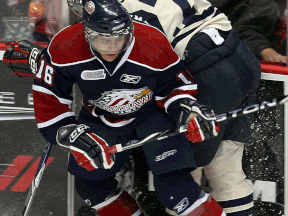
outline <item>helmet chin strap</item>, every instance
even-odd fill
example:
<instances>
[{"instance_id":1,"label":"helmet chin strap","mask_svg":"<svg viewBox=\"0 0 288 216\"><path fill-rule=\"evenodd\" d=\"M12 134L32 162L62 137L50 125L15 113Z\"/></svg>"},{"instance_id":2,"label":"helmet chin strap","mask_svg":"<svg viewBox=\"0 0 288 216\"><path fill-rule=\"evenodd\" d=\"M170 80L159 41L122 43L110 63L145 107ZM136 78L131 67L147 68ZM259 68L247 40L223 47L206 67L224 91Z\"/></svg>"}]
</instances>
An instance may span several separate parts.
<instances>
[{"instance_id":1,"label":"helmet chin strap","mask_svg":"<svg viewBox=\"0 0 288 216\"><path fill-rule=\"evenodd\" d=\"M112 62L109 62L102 58L101 54L94 48L92 47L94 46L91 46L92 50L92 52L94 55L95 56L99 58L103 63L105 63L106 66L108 70L114 70L114 69L117 65L120 60L123 56L125 52L125 51L118 53L118 55L116 59Z\"/></svg>"},{"instance_id":2,"label":"helmet chin strap","mask_svg":"<svg viewBox=\"0 0 288 216\"><path fill-rule=\"evenodd\" d=\"M94 47L90 45L91 47L92 53L96 56L102 58L100 54Z\"/></svg>"},{"instance_id":3,"label":"helmet chin strap","mask_svg":"<svg viewBox=\"0 0 288 216\"><path fill-rule=\"evenodd\" d=\"M100 52L90 44L89 43L87 40L86 41L89 45L91 49L90 49L93 55L100 58L102 60L104 59L102 58ZM118 57L114 60L118 59L122 58L122 57L126 51L127 49L124 50L118 53Z\"/></svg>"}]
</instances>

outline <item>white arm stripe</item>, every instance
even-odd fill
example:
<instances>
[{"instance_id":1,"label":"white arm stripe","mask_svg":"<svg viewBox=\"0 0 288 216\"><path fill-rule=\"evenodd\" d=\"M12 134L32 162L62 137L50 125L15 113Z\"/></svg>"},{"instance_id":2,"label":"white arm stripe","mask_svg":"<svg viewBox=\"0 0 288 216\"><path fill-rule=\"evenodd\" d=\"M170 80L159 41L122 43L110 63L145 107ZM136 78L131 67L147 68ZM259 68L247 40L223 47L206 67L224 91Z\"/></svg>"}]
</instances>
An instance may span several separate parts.
<instances>
[{"instance_id":1,"label":"white arm stripe","mask_svg":"<svg viewBox=\"0 0 288 216\"><path fill-rule=\"evenodd\" d=\"M191 85L186 85L173 89L169 94L169 95L163 97L157 96L155 96L155 100L158 101L158 100L162 100L168 97L171 93L172 92L176 90L181 90L185 91L192 90L197 90L197 84L189 84Z\"/></svg>"},{"instance_id":2,"label":"white arm stripe","mask_svg":"<svg viewBox=\"0 0 288 216\"><path fill-rule=\"evenodd\" d=\"M99 116L99 117L103 122L104 123L109 126L112 127L121 127L126 125L130 123L134 120L135 120L135 118L131 118L127 120L119 121L121 122L114 123L107 121L103 115Z\"/></svg>"},{"instance_id":3,"label":"white arm stripe","mask_svg":"<svg viewBox=\"0 0 288 216\"><path fill-rule=\"evenodd\" d=\"M95 206L92 206L92 208L97 210L106 206L110 204L118 198L123 192L123 191L122 189L119 193L114 196L109 198L101 203Z\"/></svg>"},{"instance_id":4,"label":"white arm stripe","mask_svg":"<svg viewBox=\"0 0 288 216\"><path fill-rule=\"evenodd\" d=\"M162 69L158 68L154 68L150 66L143 64L140 63L132 60L131 59L127 59L127 61L131 62L138 65L148 68L155 71L164 71L173 66L179 63L180 62L180 58L178 57L177 61L176 61L173 63Z\"/></svg>"},{"instance_id":5,"label":"white arm stripe","mask_svg":"<svg viewBox=\"0 0 288 216\"><path fill-rule=\"evenodd\" d=\"M179 99L185 98L189 99L188 98L193 100L196 101L197 99L192 96L188 94L180 94L182 95L178 95L171 98L165 102L164 107L167 114L167 112L168 106L173 102Z\"/></svg>"},{"instance_id":6,"label":"white arm stripe","mask_svg":"<svg viewBox=\"0 0 288 216\"><path fill-rule=\"evenodd\" d=\"M71 116L75 116L75 113L73 112L66 112L48 121L42 123L38 123L37 126L39 129L42 128L47 127L63 119Z\"/></svg>"},{"instance_id":7,"label":"white arm stripe","mask_svg":"<svg viewBox=\"0 0 288 216\"><path fill-rule=\"evenodd\" d=\"M33 85L32 88L35 91L41 92L47 94L55 96L59 101L60 103L68 105L71 105L72 101L73 100L69 100L67 99L61 98L56 95L51 91L43 87L37 85Z\"/></svg>"},{"instance_id":8,"label":"white arm stripe","mask_svg":"<svg viewBox=\"0 0 288 216\"><path fill-rule=\"evenodd\" d=\"M188 208L182 213L179 215L184 215L182 216L186 215L191 212L205 202L206 202L209 196L209 195L207 192L203 197L197 200L192 204L194 205L192 205Z\"/></svg>"}]
</instances>

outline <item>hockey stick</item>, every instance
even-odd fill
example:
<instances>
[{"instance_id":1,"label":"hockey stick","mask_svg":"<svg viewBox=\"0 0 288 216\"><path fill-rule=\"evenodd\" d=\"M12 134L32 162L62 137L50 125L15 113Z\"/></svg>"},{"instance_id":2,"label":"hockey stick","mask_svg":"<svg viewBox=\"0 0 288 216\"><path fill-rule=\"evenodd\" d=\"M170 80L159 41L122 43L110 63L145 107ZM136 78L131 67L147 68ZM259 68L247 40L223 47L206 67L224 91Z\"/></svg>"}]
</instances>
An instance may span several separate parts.
<instances>
[{"instance_id":1,"label":"hockey stick","mask_svg":"<svg viewBox=\"0 0 288 216\"><path fill-rule=\"evenodd\" d=\"M172 129L162 132L158 132L150 135L142 139L143 140L133 142L133 141L128 142L125 146L119 144L109 147L107 151L108 154L113 154L138 147L143 145L149 143L164 139L170 137L174 136L187 131L187 124L176 129ZM286 102L288 102L288 96L284 96L280 98L273 99L271 103L267 101L264 101L260 104L255 104L244 108L232 111L222 114L216 116L216 122L226 121L245 115L269 108L284 104ZM26 199L24 209L21 216L27 216L37 189L43 174L47 160L51 150L52 144L47 143L44 148L39 165L38 166L36 173Z\"/></svg>"},{"instance_id":2,"label":"hockey stick","mask_svg":"<svg viewBox=\"0 0 288 216\"><path fill-rule=\"evenodd\" d=\"M183 125L185 126L182 126L177 129L173 129L167 130L163 132L158 132L150 135L137 142L135 141L134 143L131 141L126 144L127 145L117 144L112 146L108 148L107 153L109 154L113 154L138 147L143 145L149 143L164 139L170 137L174 136L187 131L187 125ZM272 99L272 102L264 101L259 104L254 104L246 107L242 109L238 109L230 112L221 114L216 116L216 121L219 122L231 120L241 116L256 112L259 110L262 110L278 106L278 105L282 105L286 102L288 102L288 94L286 97L286 95L281 97Z\"/></svg>"},{"instance_id":3,"label":"hockey stick","mask_svg":"<svg viewBox=\"0 0 288 216\"><path fill-rule=\"evenodd\" d=\"M47 142L43 150L41 157L34 179L32 180L32 184L30 188L26 199L24 208L22 212L22 216L28 216L28 214L32 204L32 202L36 193L36 191L38 187L44 171L46 163L50 153L52 146L53 145Z\"/></svg>"}]
</instances>

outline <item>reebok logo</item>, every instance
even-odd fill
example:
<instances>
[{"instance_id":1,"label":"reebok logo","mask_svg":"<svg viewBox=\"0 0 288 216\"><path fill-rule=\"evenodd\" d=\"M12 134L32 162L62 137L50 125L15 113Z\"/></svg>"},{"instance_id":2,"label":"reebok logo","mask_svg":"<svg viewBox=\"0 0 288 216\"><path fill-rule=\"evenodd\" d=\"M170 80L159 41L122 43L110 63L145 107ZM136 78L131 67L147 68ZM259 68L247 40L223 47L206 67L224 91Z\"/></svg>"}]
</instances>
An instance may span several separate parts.
<instances>
[{"instance_id":1,"label":"reebok logo","mask_svg":"<svg viewBox=\"0 0 288 216\"><path fill-rule=\"evenodd\" d=\"M140 81L141 77L139 76L130 75L126 74L123 74L120 79L121 82L136 84Z\"/></svg>"},{"instance_id":2,"label":"reebok logo","mask_svg":"<svg viewBox=\"0 0 288 216\"><path fill-rule=\"evenodd\" d=\"M87 205L91 206L92 205L90 200L89 199L85 199L87 200L84 200Z\"/></svg>"},{"instance_id":3,"label":"reebok logo","mask_svg":"<svg viewBox=\"0 0 288 216\"><path fill-rule=\"evenodd\" d=\"M156 156L155 161L160 161L165 159L170 156L175 155L177 152L177 150L171 150L166 152L165 152L161 155Z\"/></svg>"},{"instance_id":4,"label":"reebok logo","mask_svg":"<svg viewBox=\"0 0 288 216\"><path fill-rule=\"evenodd\" d=\"M173 209L177 214L178 214L187 208L189 204L189 201L187 197L186 197L178 203Z\"/></svg>"}]
</instances>

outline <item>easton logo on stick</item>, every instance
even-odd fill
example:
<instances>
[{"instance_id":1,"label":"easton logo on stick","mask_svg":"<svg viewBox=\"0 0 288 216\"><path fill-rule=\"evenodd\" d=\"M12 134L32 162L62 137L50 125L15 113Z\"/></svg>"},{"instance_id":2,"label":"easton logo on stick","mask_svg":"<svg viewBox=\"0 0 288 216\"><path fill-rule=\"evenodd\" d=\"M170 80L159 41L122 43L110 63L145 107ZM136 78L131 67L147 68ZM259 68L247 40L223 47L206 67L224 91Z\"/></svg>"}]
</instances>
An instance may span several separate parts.
<instances>
[{"instance_id":1,"label":"easton logo on stick","mask_svg":"<svg viewBox=\"0 0 288 216\"><path fill-rule=\"evenodd\" d=\"M239 109L218 115L216 117L216 121L219 122L227 120L227 118L235 118L241 116L239 115L244 115L249 114L255 112L256 112L259 110L264 110L264 109L269 107L273 107L277 106L277 100L276 98L271 101L273 102L264 101L260 104L255 104L248 106L243 109ZM279 102L280 104L286 102L287 100L286 96L284 99Z\"/></svg>"}]
</instances>

